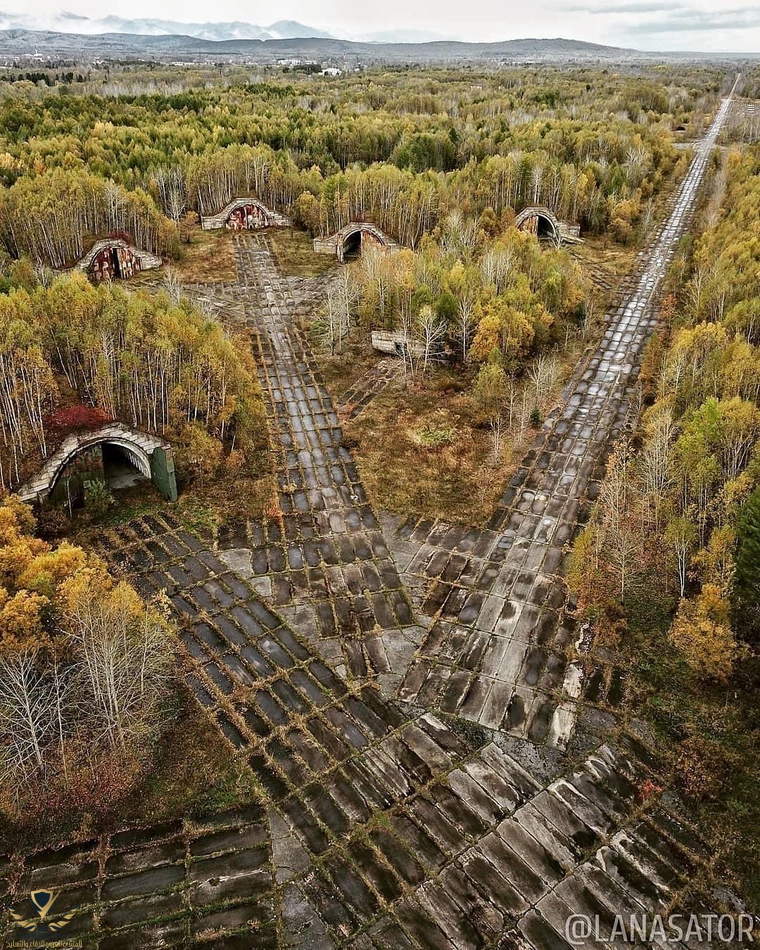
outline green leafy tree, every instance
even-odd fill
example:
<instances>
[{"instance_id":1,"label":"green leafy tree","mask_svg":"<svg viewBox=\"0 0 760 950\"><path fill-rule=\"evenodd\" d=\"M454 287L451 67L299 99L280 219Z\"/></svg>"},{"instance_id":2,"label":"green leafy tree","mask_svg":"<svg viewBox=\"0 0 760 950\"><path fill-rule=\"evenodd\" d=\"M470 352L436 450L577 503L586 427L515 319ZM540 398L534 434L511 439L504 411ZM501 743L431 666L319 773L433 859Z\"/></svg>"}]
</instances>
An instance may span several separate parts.
<instances>
[{"instance_id":1,"label":"green leafy tree","mask_svg":"<svg viewBox=\"0 0 760 950\"><path fill-rule=\"evenodd\" d=\"M497 464L501 455L502 438L505 421L505 413L509 396L509 382L502 367L493 361L482 366L478 372L472 394L472 400L477 410L486 421L491 430L493 439L493 464Z\"/></svg>"}]
</instances>

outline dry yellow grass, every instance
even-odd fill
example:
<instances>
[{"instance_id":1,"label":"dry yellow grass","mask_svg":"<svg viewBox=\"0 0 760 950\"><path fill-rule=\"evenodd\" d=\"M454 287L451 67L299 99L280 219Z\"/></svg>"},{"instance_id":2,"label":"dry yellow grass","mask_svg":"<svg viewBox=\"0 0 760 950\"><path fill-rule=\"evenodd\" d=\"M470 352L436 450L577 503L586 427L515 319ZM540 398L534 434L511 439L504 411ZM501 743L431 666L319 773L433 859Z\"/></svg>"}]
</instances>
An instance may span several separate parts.
<instances>
[{"instance_id":1,"label":"dry yellow grass","mask_svg":"<svg viewBox=\"0 0 760 950\"><path fill-rule=\"evenodd\" d=\"M461 384L449 370L438 370L424 387L405 389L402 385L389 387L371 403L357 419L344 422L344 432L354 447L354 454L365 487L375 508L406 514L411 513L468 524L482 524L488 519L515 466L508 445L503 460L495 467L491 464L492 446L490 431L474 426L470 400L458 392Z\"/></svg>"},{"instance_id":2,"label":"dry yellow grass","mask_svg":"<svg viewBox=\"0 0 760 950\"><path fill-rule=\"evenodd\" d=\"M569 250L572 256L580 265L583 275L594 287L597 306L604 308L608 305L620 281L633 270L637 249L634 245L622 246L613 242L606 237L590 237L584 239L584 244L572 246Z\"/></svg>"},{"instance_id":3,"label":"dry yellow grass","mask_svg":"<svg viewBox=\"0 0 760 950\"><path fill-rule=\"evenodd\" d=\"M328 255L315 254L312 247L312 239L308 233L292 228L279 228L267 231L267 241L280 271L286 276L303 277L320 276L338 267L337 259Z\"/></svg>"},{"instance_id":4,"label":"dry yellow grass","mask_svg":"<svg viewBox=\"0 0 760 950\"><path fill-rule=\"evenodd\" d=\"M236 273L233 246L233 231L225 230L204 232L197 226L188 231L189 243L182 243L182 258L172 265L181 281L190 283L231 281L236 279Z\"/></svg>"},{"instance_id":5,"label":"dry yellow grass","mask_svg":"<svg viewBox=\"0 0 760 950\"><path fill-rule=\"evenodd\" d=\"M373 350L366 339L352 338L345 343L342 354L331 356L321 348L320 341L313 332L308 335L312 348L316 355L325 385L336 406L341 398L354 383L374 366L380 358L380 354Z\"/></svg>"}]
</instances>

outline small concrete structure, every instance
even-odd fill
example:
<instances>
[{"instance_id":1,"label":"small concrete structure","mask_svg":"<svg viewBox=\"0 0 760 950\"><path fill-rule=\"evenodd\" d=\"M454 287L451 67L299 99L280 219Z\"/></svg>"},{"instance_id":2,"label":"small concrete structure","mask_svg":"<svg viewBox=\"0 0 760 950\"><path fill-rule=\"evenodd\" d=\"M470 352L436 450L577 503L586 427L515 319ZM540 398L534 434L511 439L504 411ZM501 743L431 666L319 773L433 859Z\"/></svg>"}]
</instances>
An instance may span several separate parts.
<instances>
[{"instance_id":1,"label":"small concrete structure","mask_svg":"<svg viewBox=\"0 0 760 950\"><path fill-rule=\"evenodd\" d=\"M549 208L541 206L532 206L522 210L515 218L515 227L519 230L533 233L540 239L550 240L557 244L566 243L581 243L580 235L580 225L573 225L559 220Z\"/></svg>"},{"instance_id":2,"label":"small concrete structure","mask_svg":"<svg viewBox=\"0 0 760 950\"><path fill-rule=\"evenodd\" d=\"M387 236L380 228L373 224L365 222L351 222L329 237L313 238L313 248L316 253L334 255L342 262L351 257L358 256L369 247L374 247L387 252L394 252L400 250L400 245Z\"/></svg>"},{"instance_id":3,"label":"small concrete structure","mask_svg":"<svg viewBox=\"0 0 760 950\"><path fill-rule=\"evenodd\" d=\"M404 331L395 330L395 331L376 330L372 331L371 338L372 347L380 352L401 357L410 354L416 358L424 355L424 347L419 342L409 339Z\"/></svg>"},{"instance_id":4,"label":"small concrete structure","mask_svg":"<svg viewBox=\"0 0 760 950\"><path fill-rule=\"evenodd\" d=\"M236 230L258 230L270 227L287 227L292 225L291 219L268 208L255 198L234 198L219 212L215 215L201 217L201 226L203 230L215 230L225 228Z\"/></svg>"},{"instance_id":5,"label":"small concrete structure","mask_svg":"<svg viewBox=\"0 0 760 950\"><path fill-rule=\"evenodd\" d=\"M124 239L108 238L96 242L85 256L75 265L76 269L84 271L97 283L104 280L127 279L143 271L160 267L162 262L160 257L129 244Z\"/></svg>"},{"instance_id":6,"label":"small concrete structure","mask_svg":"<svg viewBox=\"0 0 760 950\"><path fill-rule=\"evenodd\" d=\"M97 446L116 446L125 455L131 465L142 475L153 482L163 496L169 500L177 501L177 490L172 449L168 442L155 435L138 431L118 422L111 422L94 431L82 431L68 435L59 447L45 462L42 468L34 478L19 488L18 495L24 501L41 503L50 497L60 476L78 455L91 453Z\"/></svg>"}]
</instances>

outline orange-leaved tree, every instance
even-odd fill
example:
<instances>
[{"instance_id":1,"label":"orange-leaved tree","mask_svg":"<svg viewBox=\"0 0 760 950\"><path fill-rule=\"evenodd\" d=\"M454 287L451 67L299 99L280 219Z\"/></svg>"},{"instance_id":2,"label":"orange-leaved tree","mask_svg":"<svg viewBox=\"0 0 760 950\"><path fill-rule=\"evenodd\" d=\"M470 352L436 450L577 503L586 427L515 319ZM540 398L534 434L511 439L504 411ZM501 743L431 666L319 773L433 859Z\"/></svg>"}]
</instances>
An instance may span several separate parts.
<instances>
[{"instance_id":1,"label":"orange-leaved tree","mask_svg":"<svg viewBox=\"0 0 760 950\"><path fill-rule=\"evenodd\" d=\"M163 689L172 669L174 635L161 604L146 604L127 583L114 581L101 560L66 542L55 548L33 535L35 523L29 508L12 495L0 501L0 781L17 794L34 785L62 780L65 788L71 765L71 749L76 749L78 767L84 750L87 767L97 774L98 755L121 756L131 762L161 729Z\"/></svg>"}]
</instances>

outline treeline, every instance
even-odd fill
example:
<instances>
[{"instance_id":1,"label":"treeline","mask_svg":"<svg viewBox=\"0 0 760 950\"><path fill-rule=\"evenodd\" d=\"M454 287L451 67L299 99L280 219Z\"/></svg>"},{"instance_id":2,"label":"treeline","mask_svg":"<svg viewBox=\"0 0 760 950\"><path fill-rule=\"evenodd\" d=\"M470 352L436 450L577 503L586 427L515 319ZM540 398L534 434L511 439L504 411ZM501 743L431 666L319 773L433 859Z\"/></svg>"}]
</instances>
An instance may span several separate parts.
<instances>
[{"instance_id":1,"label":"treeline","mask_svg":"<svg viewBox=\"0 0 760 950\"><path fill-rule=\"evenodd\" d=\"M263 144L288 153L302 170L317 165L326 176L357 162L366 165L385 160L416 171L446 171L492 155L551 147L562 162L599 158L624 160L628 147L637 133L655 139L674 125L698 121L713 108L724 77L720 70L684 68L681 72L656 70L639 75L611 74L604 70L505 69L495 73L448 72L443 70L371 72L326 83L315 80L282 81L271 75L263 82L234 84L221 89L208 82L176 95L65 96L19 97L2 103L2 146L28 170L39 160L47 167L77 160L104 177L112 177L128 187L144 186L152 167L233 144Z\"/></svg>"},{"instance_id":2,"label":"treeline","mask_svg":"<svg viewBox=\"0 0 760 950\"><path fill-rule=\"evenodd\" d=\"M141 189L131 191L83 171L57 168L46 174L23 176L11 187L0 192L0 235L8 252L16 258L25 253L35 261L59 268L71 264L84 255L96 238L115 233L126 235L139 247L161 255L176 254L178 239L176 226L161 213L151 196Z\"/></svg>"},{"instance_id":3,"label":"treeline","mask_svg":"<svg viewBox=\"0 0 760 950\"><path fill-rule=\"evenodd\" d=\"M34 520L28 507L11 496L0 502L0 809L13 814L21 807L23 816L74 802L79 807L97 808L123 795L138 777L150 745L164 725L174 653L174 633L161 608L145 604L127 583L114 581L100 560L65 542L54 548L34 536Z\"/></svg>"},{"instance_id":4,"label":"treeline","mask_svg":"<svg viewBox=\"0 0 760 950\"><path fill-rule=\"evenodd\" d=\"M756 558L760 549L760 316L760 241L756 235L760 212L760 152L756 149L728 156L729 182L724 215L706 230L694 249L692 271L678 300L665 301L670 331L651 345L641 378L646 406L639 440L618 449L611 459L595 517L577 544L572 582L580 593L580 611L597 617L601 632L622 631L644 592L650 603L657 601L675 612L669 637L699 678L725 683L739 668L746 676L755 668L751 658L760 646L760 591Z\"/></svg>"},{"instance_id":5,"label":"treeline","mask_svg":"<svg viewBox=\"0 0 760 950\"><path fill-rule=\"evenodd\" d=\"M211 215L236 196L252 193L268 205L288 212L314 234L330 234L352 220L373 220L404 244L412 247L450 211L460 207L478 214L490 209L499 214L534 204L547 205L562 218L581 222L584 229L598 234L611 225L615 237L627 242L646 202L654 196L677 165L673 151L649 152L638 142L621 166L601 160L578 166L561 162L547 152L517 153L489 158L449 174L417 173L388 164L354 166L325 178L317 168L300 171L290 156L265 146L234 145L188 161L186 166L157 167L149 181L149 190L128 191L83 171L57 169L37 175L24 176L0 194L0 234L11 255L27 254L37 261L60 267L77 259L97 235L124 231L137 245L166 256L177 253L178 227L189 210Z\"/></svg>"},{"instance_id":6,"label":"treeline","mask_svg":"<svg viewBox=\"0 0 760 950\"><path fill-rule=\"evenodd\" d=\"M265 417L253 371L244 348L236 347L217 323L204 317L185 302L175 303L165 294L129 293L117 286L92 287L82 275L57 279L49 286L14 287L0 298L0 487L14 489L51 450L51 414L61 401L99 407L109 416L138 428L164 434L176 444L188 475L221 459L220 451L234 452L236 463L254 459L267 440Z\"/></svg>"},{"instance_id":7,"label":"treeline","mask_svg":"<svg viewBox=\"0 0 760 950\"><path fill-rule=\"evenodd\" d=\"M64 72L60 73L47 71L26 71L28 72L11 73L0 72L0 82L11 83L20 82L43 83L48 87L53 87L60 83L66 85L76 83L83 84L86 80L86 76L80 72L76 74L72 71Z\"/></svg>"},{"instance_id":8,"label":"treeline","mask_svg":"<svg viewBox=\"0 0 760 950\"><path fill-rule=\"evenodd\" d=\"M58 267L79 257L85 239L115 230L125 231L139 244L164 255L176 251L176 227L187 212L213 213L234 196L249 193L295 217L315 233L331 232L353 218L370 217L404 243L414 246L423 234L455 207L471 214L541 203L596 234L611 225L621 241L629 239L638 214L682 161L672 143L671 128L676 121L700 123L719 91L721 76L714 72L699 74L708 91L690 86L691 74L632 78L588 70L567 75L522 70L478 76L478 83L463 82L461 75L432 70L425 74L374 74L361 85L356 79L322 85L267 83L197 89L175 95L49 97L0 101L0 180L10 187L0 192L0 234L8 250Z\"/></svg>"}]
</instances>

